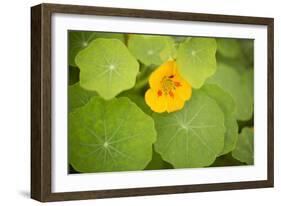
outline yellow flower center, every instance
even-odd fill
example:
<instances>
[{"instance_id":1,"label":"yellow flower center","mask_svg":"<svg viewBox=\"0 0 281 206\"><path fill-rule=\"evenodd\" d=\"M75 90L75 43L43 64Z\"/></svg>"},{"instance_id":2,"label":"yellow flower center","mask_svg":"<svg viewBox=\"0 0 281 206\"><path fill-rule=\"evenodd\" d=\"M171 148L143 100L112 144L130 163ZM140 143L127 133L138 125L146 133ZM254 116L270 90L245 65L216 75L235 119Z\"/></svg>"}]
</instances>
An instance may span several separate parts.
<instances>
[{"instance_id":1,"label":"yellow flower center","mask_svg":"<svg viewBox=\"0 0 281 206\"><path fill-rule=\"evenodd\" d=\"M175 88L181 86L181 84L180 83L173 80L174 76L175 75L171 75L169 76L164 76L161 81L160 84L161 82L161 90L158 91L158 96L161 96L162 94L162 90L165 96L169 95L171 95L169 96L174 97L174 91L177 89Z\"/></svg>"}]
</instances>

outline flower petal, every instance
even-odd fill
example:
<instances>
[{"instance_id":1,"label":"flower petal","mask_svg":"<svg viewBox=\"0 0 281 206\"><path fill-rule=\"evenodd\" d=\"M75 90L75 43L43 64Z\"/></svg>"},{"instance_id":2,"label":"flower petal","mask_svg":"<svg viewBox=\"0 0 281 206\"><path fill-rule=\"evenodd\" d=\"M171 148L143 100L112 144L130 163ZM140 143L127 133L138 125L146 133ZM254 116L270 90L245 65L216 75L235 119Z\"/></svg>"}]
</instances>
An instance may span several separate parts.
<instances>
[{"instance_id":1,"label":"flower petal","mask_svg":"<svg viewBox=\"0 0 281 206\"><path fill-rule=\"evenodd\" d=\"M150 89L146 91L145 96L145 100L148 106L155 112L161 113L166 111L167 107L167 97L161 94L160 96L160 92Z\"/></svg>"},{"instance_id":2,"label":"flower petal","mask_svg":"<svg viewBox=\"0 0 281 206\"><path fill-rule=\"evenodd\" d=\"M176 87L175 93L177 94L178 98L182 99L184 101L189 100L191 98L192 92L192 88L190 84L184 80L178 80L178 81L180 84L180 86Z\"/></svg>"},{"instance_id":3,"label":"flower petal","mask_svg":"<svg viewBox=\"0 0 281 206\"><path fill-rule=\"evenodd\" d=\"M192 94L192 88L190 84L185 80L182 78L180 74L178 68L177 70L177 66L175 63L175 67L174 71L175 75L174 82L176 82L181 86L176 86L176 92L179 98L180 98L185 101L190 99Z\"/></svg>"},{"instance_id":4,"label":"flower petal","mask_svg":"<svg viewBox=\"0 0 281 206\"><path fill-rule=\"evenodd\" d=\"M176 93L172 96L167 96L167 110L168 112L172 112L182 109L184 107L184 103L185 101L180 98L179 97L177 93Z\"/></svg>"},{"instance_id":5,"label":"flower petal","mask_svg":"<svg viewBox=\"0 0 281 206\"><path fill-rule=\"evenodd\" d=\"M162 80L164 76L169 76L174 74L175 61L167 61L159 67L150 75L149 79L149 83L150 87L156 89L161 87L161 80Z\"/></svg>"}]
</instances>

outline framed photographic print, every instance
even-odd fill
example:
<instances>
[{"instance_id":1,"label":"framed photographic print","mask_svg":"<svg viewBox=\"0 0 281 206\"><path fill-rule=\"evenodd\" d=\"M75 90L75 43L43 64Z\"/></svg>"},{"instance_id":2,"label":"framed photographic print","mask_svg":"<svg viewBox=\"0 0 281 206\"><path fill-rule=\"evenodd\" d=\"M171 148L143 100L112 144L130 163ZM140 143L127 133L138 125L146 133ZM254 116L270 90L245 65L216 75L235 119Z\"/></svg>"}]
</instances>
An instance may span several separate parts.
<instances>
[{"instance_id":1,"label":"framed photographic print","mask_svg":"<svg viewBox=\"0 0 281 206\"><path fill-rule=\"evenodd\" d=\"M31 87L32 94L31 151L31 197L42 202L99 198L195 192L273 187L273 156L274 152L273 135L273 19L269 18L143 10L50 4L41 4L31 8L31 63L32 78Z\"/></svg>"}]
</instances>

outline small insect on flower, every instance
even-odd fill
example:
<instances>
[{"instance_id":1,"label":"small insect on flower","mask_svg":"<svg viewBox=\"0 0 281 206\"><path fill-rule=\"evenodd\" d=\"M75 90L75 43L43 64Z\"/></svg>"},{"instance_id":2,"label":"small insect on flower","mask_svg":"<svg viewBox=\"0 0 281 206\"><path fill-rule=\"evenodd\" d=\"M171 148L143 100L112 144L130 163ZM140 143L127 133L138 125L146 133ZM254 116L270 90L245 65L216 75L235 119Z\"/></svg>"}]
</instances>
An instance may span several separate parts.
<instances>
[{"instance_id":1,"label":"small insect on flower","mask_svg":"<svg viewBox=\"0 0 281 206\"><path fill-rule=\"evenodd\" d=\"M192 93L192 89L190 84L180 76L177 67L176 62L169 60L163 64L153 72L149 78L149 82L150 88L146 92L145 96L145 100L148 106L154 111L160 113L167 111L168 112L173 112L182 109L184 105L185 101L190 99Z\"/></svg>"}]
</instances>

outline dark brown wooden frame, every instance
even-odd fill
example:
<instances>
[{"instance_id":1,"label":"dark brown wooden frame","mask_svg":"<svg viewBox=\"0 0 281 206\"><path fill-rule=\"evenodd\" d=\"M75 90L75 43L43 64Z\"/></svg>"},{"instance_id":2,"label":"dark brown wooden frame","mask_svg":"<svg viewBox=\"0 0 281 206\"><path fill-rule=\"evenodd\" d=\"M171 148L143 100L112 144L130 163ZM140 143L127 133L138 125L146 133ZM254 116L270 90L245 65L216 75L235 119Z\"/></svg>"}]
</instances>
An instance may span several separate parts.
<instances>
[{"instance_id":1,"label":"dark brown wooden frame","mask_svg":"<svg viewBox=\"0 0 281 206\"><path fill-rule=\"evenodd\" d=\"M31 197L41 202L101 198L132 196L196 192L227 190L257 188L273 187L274 181L274 116L274 85L273 81L274 77L273 65L274 57L273 53L274 39L274 19L270 18L252 17L191 13L163 11L159 11L128 9L69 5L47 4L41 4L31 8ZM266 25L268 33L268 64L267 68L268 82L268 130L267 134L268 142L268 151L267 180L261 181L255 181L222 183L193 185L173 186L142 188L109 190L89 191L58 193L52 193L51 187L51 96L51 18L53 13L62 13L86 15L116 16L123 17L151 18L156 19L185 20L192 21L233 23L259 25Z\"/></svg>"}]
</instances>

